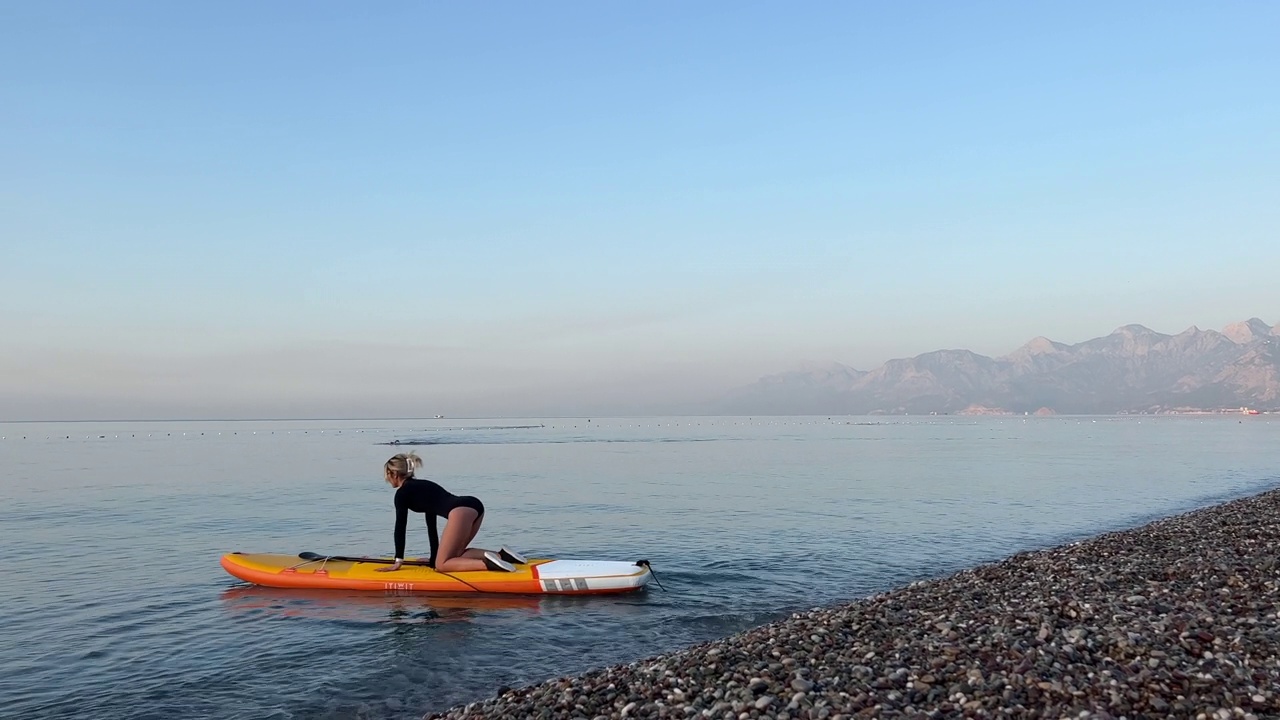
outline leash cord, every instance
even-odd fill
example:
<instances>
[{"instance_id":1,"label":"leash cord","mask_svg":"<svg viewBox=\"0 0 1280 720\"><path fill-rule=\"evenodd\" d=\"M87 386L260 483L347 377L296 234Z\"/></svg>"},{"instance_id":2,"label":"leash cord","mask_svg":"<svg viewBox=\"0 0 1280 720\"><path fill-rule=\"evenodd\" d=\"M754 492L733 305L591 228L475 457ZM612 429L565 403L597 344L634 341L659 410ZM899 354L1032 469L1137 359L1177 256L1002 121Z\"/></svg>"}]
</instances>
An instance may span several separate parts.
<instances>
[{"instance_id":1,"label":"leash cord","mask_svg":"<svg viewBox=\"0 0 1280 720\"><path fill-rule=\"evenodd\" d=\"M655 581L662 590L666 592L665 588L660 581L656 573L647 559L643 559L634 563L638 566L646 567L649 571Z\"/></svg>"}]
</instances>

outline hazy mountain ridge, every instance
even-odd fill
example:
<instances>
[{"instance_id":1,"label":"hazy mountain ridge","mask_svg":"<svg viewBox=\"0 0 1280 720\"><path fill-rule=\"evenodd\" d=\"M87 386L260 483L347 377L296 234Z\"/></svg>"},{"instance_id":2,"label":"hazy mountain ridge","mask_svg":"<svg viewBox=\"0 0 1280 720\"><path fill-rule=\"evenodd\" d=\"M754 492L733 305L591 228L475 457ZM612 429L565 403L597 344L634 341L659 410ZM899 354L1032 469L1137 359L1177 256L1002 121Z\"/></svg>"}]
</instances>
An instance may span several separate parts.
<instances>
[{"instance_id":1,"label":"hazy mountain ridge","mask_svg":"<svg viewBox=\"0 0 1280 720\"><path fill-rule=\"evenodd\" d=\"M837 363L767 376L730 394L721 401L719 411L737 414L914 414L980 412L1049 412L1071 414L1213 410L1244 407L1280 410L1280 324L1270 326L1255 317L1217 331L1192 327L1175 335L1162 334L1139 324L1124 325L1108 335L1069 345L1038 336L1006 355L993 358L962 349L946 349L889 361L871 371L863 371Z\"/></svg>"}]
</instances>

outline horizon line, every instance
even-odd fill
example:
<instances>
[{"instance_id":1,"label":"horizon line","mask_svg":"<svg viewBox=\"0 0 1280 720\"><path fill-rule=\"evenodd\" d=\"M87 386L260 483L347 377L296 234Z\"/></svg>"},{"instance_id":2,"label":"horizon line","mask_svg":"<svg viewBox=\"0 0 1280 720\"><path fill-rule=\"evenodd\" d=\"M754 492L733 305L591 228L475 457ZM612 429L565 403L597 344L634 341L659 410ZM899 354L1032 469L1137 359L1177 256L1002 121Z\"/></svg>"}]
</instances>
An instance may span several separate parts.
<instances>
[{"instance_id":1,"label":"horizon line","mask_svg":"<svg viewBox=\"0 0 1280 720\"><path fill-rule=\"evenodd\" d=\"M693 414L686 413L652 414L537 415L485 415L442 417L272 417L205 418L89 419L0 420L0 425L15 424L139 423L143 424L193 422L279 422L368 421L559 419L594 419L659 418L663 417L690 418L722 417L728 418L785 417L868 417L883 418L906 417L1033 417L1040 418L1065 417L1113 417L1185 415L1225 415L1240 414L1240 407L1210 409L1193 409L1159 412L1061 413L1038 415L1032 412L1000 412L967 414L953 413L813 413ZM1280 414L1280 410L1260 410L1260 414Z\"/></svg>"}]
</instances>

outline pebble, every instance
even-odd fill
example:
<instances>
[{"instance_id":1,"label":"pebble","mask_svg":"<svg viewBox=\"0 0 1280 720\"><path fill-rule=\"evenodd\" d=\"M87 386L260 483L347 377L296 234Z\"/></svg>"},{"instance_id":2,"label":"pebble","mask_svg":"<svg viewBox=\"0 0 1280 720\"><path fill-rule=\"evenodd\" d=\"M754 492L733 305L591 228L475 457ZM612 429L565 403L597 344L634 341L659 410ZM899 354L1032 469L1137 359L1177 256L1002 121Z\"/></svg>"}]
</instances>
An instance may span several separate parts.
<instances>
[{"instance_id":1,"label":"pebble","mask_svg":"<svg viewBox=\"0 0 1280 720\"><path fill-rule=\"evenodd\" d=\"M852 602L795 613L784 620L675 652L521 688L425 716L426 720L501 718L740 718L812 718L827 720L864 718L969 717L1130 719L1153 717L1256 720L1280 714L1280 489L1046 550L1022 553L938 579L921 581Z\"/></svg>"}]
</instances>

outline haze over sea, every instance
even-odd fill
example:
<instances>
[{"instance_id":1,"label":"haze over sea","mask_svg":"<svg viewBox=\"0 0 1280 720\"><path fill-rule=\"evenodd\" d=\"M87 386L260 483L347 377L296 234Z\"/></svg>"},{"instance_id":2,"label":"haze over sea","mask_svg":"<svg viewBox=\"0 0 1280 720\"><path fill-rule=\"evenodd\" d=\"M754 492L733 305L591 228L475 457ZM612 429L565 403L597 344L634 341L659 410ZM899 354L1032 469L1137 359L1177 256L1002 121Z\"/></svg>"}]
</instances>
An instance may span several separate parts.
<instances>
[{"instance_id":1,"label":"haze over sea","mask_svg":"<svg viewBox=\"0 0 1280 720\"><path fill-rule=\"evenodd\" d=\"M1271 416L1121 417L689 417L0 424L0 521L5 541L5 642L0 645L0 716L26 719L88 715L98 718L407 718L491 695L498 689L643 657L732 633L801 608L856 598L912 581L1266 489L1280 484L1280 425ZM490 510L477 544L510 544L533 555L651 560L662 587L618 598L443 598L253 589L223 573L217 557L230 550L384 555L391 552L391 492L379 476L381 463L408 443L425 458L423 475L482 498ZM420 518L409 532L409 555L427 553Z\"/></svg>"},{"instance_id":2,"label":"haze over sea","mask_svg":"<svg viewBox=\"0 0 1280 720\"><path fill-rule=\"evenodd\" d=\"M1000 357L1039 335L1072 345L1136 322L1163 333L1222 326L1256 315L1274 324L1280 217L1280 94L1271 91L1280 65L1280 3L912 3L468 4L287 5L227 1L219 3L9 3L0 22L0 60L14 71L0 92L0 300L21 312L0 313L0 420L313 417L681 415L756 411L706 405L765 376L836 362L864 370L947 347Z\"/></svg>"}]
</instances>

